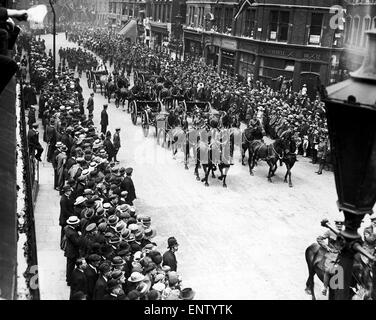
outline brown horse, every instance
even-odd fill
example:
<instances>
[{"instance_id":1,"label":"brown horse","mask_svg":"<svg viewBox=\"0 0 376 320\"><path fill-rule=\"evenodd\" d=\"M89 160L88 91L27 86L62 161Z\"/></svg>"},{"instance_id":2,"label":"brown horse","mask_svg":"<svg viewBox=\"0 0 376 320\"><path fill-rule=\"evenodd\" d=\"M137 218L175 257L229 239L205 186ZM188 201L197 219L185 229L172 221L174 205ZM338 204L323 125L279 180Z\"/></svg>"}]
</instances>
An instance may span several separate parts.
<instances>
[{"instance_id":1,"label":"brown horse","mask_svg":"<svg viewBox=\"0 0 376 320\"><path fill-rule=\"evenodd\" d=\"M270 182L272 182L272 177L274 176L278 166L277 165L279 160L281 164L285 163L287 170L284 181L287 183L287 178L289 178L289 186L292 187L291 174L291 169L294 165L296 161L295 149L291 147L292 142L280 139L278 139L269 145L260 140L256 140L249 142L249 151L250 159L247 161L251 164L249 170L251 175L253 175L253 170L258 160L264 160L269 165L268 180Z\"/></svg>"},{"instance_id":2,"label":"brown horse","mask_svg":"<svg viewBox=\"0 0 376 320\"><path fill-rule=\"evenodd\" d=\"M308 269L309 275L306 284L306 293L312 296L312 300L317 300L314 292L314 276L317 275L319 279L323 282L324 276L324 270L325 258L326 250L321 247L318 243L313 243L306 249L305 253L305 257ZM367 299L371 295L372 289L372 283L371 270L370 266L363 263L361 259L360 254L356 254L354 261L353 275L351 283L351 288L356 288L357 285L365 289L366 293L364 298ZM333 300L335 293L329 286L329 300ZM351 289L352 297L356 293Z\"/></svg>"}]
</instances>

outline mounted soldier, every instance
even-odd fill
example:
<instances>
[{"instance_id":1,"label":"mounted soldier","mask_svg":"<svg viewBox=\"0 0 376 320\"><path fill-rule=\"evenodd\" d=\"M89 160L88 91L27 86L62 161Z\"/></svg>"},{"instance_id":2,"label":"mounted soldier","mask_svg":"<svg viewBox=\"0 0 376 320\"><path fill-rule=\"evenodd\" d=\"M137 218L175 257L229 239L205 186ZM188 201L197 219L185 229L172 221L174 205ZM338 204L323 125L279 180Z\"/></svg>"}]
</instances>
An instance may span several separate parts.
<instances>
[{"instance_id":1,"label":"mounted soldier","mask_svg":"<svg viewBox=\"0 0 376 320\"><path fill-rule=\"evenodd\" d=\"M322 292L323 295L326 295L329 283L330 277L335 274L337 264L338 256L341 250L342 246L342 239L335 234L332 230L328 229L322 236L317 237L317 242L322 248L326 250L325 256L324 269L324 288ZM340 217L334 221L338 232L341 232L343 228L343 221Z\"/></svg>"}]
</instances>

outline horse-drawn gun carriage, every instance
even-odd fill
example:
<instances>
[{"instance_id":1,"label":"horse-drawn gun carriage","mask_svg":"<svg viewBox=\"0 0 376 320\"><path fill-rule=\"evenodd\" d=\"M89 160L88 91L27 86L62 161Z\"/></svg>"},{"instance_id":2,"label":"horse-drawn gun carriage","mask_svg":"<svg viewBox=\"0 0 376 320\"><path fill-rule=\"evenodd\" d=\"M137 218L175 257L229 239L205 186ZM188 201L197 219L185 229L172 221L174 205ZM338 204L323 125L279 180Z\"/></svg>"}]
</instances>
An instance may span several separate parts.
<instances>
[{"instance_id":1,"label":"horse-drawn gun carriage","mask_svg":"<svg viewBox=\"0 0 376 320\"><path fill-rule=\"evenodd\" d=\"M154 73L141 71L135 71L134 74L134 82L139 82L143 84L145 84L145 82L150 81L154 82L154 80L156 77L156 75Z\"/></svg>"},{"instance_id":2,"label":"horse-drawn gun carriage","mask_svg":"<svg viewBox=\"0 0 376 320\"><path fill-rule=\"evenodd\" d=\"M89 72L88 83L89 88L92 87L93 91L97 93L98 85L101 91L101 94L103 94L104 84L105 83L108 76L108 72L107 70L104 70L100 71L91 71Z\"/></svg>"},{"instance_id":3,"label":"horse-drawn gun carriage","mask_svg":"<svg viewBox=\"0 0 376 320\"><path fill-rule=\"evenodd\" d=\"M209 113L211 110L211 106L210 102L199 102L183 100L184 101L181 101L179 105L182 106L187 116L193 118L194 114L197 113L203 114L204 113Z\"/></svg>"},{"instance_id":4,"label":"horse-drawn gun carriage","mask_svg":"<svg viewBox=\"0 0 376 320\"><path fill-rule=\"evenodd\" d=\"M145 101L133 100L130 104L131 116L132 122L135 126L137 123L137 118L140 117L141 119L141 124L144 135L148 137L150 125L156 127L156 136L157 134L157 119L156 121L157 115L162 111L162 106L161 102L157 101Z\"/></svg>"}]
</instances>

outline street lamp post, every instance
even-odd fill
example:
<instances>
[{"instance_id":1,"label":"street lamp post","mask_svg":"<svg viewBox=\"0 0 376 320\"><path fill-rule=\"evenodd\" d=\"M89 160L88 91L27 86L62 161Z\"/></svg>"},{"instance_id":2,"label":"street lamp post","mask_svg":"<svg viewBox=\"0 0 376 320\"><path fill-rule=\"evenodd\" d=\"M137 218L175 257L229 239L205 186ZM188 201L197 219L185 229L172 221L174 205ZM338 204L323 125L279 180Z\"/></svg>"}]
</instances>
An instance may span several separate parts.
<instances>
[{"instance_id":1,"label":"street lamp post","mask_svg":"<svg viewBox=\"0 0 376 320\"><path fill-rule=\"evenodd\" d=\"M338 209L344 213L345 219L345 230L340 233L344 241L344 246L339 255L339 265L342 269L343 275L343 287L334 291L334 300L350 300L350 289L355 253L360 252L361 237L357 232L365 215L373 213L373 207L376 201L376 62L376 29L367 32L369 39L369 50L360 69L350 74L351 78L343 82L334 85L327 88L327 94L323 101L325 102L331 146L334 156L334 170L336 186L338 197Z\"/></svg>"},{"instance_id":2,"label":"street lamp post","mask_svg":"<svg viewBox=\"0 0 376 320\"><path fill-rule=\"evenodd\" d=\"M51 7L53 15L53 81L55 81L56 71L56 14L54 6L55 2L55 0L49 0L49 3Z\"/></svg>"}]
</instances>

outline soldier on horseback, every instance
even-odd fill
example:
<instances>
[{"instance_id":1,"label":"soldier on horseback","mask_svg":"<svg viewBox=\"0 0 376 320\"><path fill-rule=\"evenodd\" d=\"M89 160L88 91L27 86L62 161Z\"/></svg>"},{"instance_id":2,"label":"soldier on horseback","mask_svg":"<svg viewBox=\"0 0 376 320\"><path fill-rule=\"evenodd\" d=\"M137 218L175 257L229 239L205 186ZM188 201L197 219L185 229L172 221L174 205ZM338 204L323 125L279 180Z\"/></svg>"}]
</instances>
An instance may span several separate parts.
<instances>
[{"instance_id":1,"label":"soldier on horseback","mask_svg":"<svg viewBox=\"0 0 376 320\"><path fill-rule=\"evenodd\" d=\"M317 242L322 248L326 250L325 256L324 269L324 288L322 292L323 295L326 295L329 283L330 277L335 274L336 267L338 256L342 247L342 243L341 238L336 235L333 231L329 229L321 236L317 237ZM339 232L341 232L343 228L343 222L341 219L337 219L334 221L336 227Z\"/></svg>"}]
</instances>

